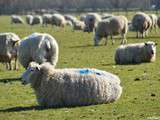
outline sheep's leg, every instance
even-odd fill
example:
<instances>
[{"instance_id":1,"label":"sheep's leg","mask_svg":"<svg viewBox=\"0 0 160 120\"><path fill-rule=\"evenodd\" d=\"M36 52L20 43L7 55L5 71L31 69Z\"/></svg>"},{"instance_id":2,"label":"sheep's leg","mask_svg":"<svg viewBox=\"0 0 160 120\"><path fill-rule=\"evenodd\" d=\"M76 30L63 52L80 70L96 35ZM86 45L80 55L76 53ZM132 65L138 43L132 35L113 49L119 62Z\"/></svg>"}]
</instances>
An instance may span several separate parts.
<instances>
[{"instance_id":1,"label":"sheep's leg","mask_svg":"<svg viewBox=\"0 0 160 120\"><path fill-rule=\"evenodd\" d=\"M12 65L10 60L9 65L9 70L12 70Z\"/></svg>"},{"instance_id":2,"label":"sheep's leg","mask_svg":"<svg viewBox=\"0 0 160 120\"><path fill-rule=\"evenodd\" d=\"M112 45L114 45L115 41L113 37L113 35L111 35Z\"/></svg>"},{"instance_id":3,"label":"sheep's leg","mask_svg":"<svg viewBox=\"0 0 160 120\"><path fill-rule=\"evenodd\" d=\"M126 44L127 42L127 40L125 34L120 34L122 35L122 39L121 44Z\"/></svg>"},{"instance_id":4,"label":"sheep's leg","mask_svg":"<svg viewBox=\"0 0 160 120\"><path fill-rule=\"evenodd\" d=\"M106 36L105 43L106 46L108 43L108 36Z\"/></svg>"}]
</instances>

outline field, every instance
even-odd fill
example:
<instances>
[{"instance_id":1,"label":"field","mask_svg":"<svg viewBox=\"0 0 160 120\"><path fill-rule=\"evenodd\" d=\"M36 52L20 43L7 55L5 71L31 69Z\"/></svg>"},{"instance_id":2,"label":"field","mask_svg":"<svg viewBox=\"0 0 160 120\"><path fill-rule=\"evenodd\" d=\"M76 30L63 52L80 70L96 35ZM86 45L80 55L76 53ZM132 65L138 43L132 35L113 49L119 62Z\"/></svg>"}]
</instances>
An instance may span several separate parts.
<instances>
[{"instance_id":1,"label":"field","mask_svg":"<svg viewBox=\"0 0 160 120\"><path fill-rule=\"evenodd\" d=\"M104 41L101 42L99 47L93 47L93 33L85 33L78 31L73 32L71 28L67 27L63 29L55 27L53 29L51 26L44 28L40 25L31 27L27 25L11 25L9 16L0 16L0 32L14 32L22 38L34 32L45 32L50 34L54 36L58 42L60 50L59 59L58 63L57 68L80 67L86 67L102 69L112 73L116 74L120 77L123 88L123 93L120 99L116 102L110 104L106 104L89 106L69 108L61 108L43 109L38 106L34 93L33 89L29 85L25 86L21 85L21 81L14 79L20 77L24 70L20 65L19 71L6 71L4 65L0 64L0 120L45 120L49 119L54 120L115 120L160 120L160 53L160 29L156 30L158 32L152 31L147 38L143 39L139 39L135 38L136 34L133 32L129 32L127 36L128 43L142 42L151 40L158 43L157 48L157 58L156 62L152 63L146 63L135 65L115 65L114 58L114 53L116 48L120 43L120 36L116 36L116 41L113 46L110 39L108 45L104 47ZM129 13L129 19L131 16Z\"/></svg>"}]
</instances>

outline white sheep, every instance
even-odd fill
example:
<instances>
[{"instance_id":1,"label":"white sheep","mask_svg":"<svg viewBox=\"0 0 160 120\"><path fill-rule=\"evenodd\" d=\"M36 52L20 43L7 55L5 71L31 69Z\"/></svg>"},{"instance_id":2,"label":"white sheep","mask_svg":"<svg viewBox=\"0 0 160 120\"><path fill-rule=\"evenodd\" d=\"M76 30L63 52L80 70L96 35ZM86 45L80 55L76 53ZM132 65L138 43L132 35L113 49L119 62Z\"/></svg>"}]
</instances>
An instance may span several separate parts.
<instances>
[{"instance_id":1,"label":"white sheep","mask_svg":"<svg viewBox=\"0 0 160 120\"><path fill-rule=\"evenodd\" d=\"M143 43L139 43L124 45L119 46L116 50L115 55L115 60L116 64L135 64L145 62L151 62L155 61L156 57L156 44L154 42L148 41L150 42Z\"/></svg>"},{"instance_id":2,"label":"white sheep","mask_svg":"<svg viewBox=\"0 0 160 120\"><path fill-rule=\"evenodd\" d=\"M128 21L126 17L124 16L112 16L114 17L110 17L99 22L96 28L94 38L94 45L97 46L98 46L98 44L103 37L105 37L106 38L105 45L107 44L107 39L110 34L112 41L112 45L114 42L113 36L116 35L121 34L122 38L121 44L127 43L126 36L126 35L128 31Z\"/></svg>"},{"instance_id":3,"label":"white sheep","mask_svg":"<svg viewBox=\"0 0 160 120\"><path fill-rule=\"evenodd\" d=\"M22 18L20 16L16 15L12 15L11 18L11 24L15 23L16 24L24 24L24 22Z\"/></svg>"},{"instance_id":4,"label":"white sheep","mask_svg":"<svg viewBox=\"0 0 160 120\"><path fill-rule=\"evenodd\" d=\"M73 30L84 30L85 26L84 22L79 20L77 20L73 22Z\"/></svg>"},{"instance_id":5,"label":"white sheep","mask_svg":"<svg viewBox=\"0 0 160 120\"><path fill-rule=\"evenodd\" d=\"M47 26L47 25L52 23L52 15L50 14L44 14L42 17L43 21L42 19L43 23L43 26Z\"/></svg>"},{"instance_id":6,"label":"white sheep","mask_svg":"<svg viewBox=\"0 0 160 120\"><path fill-rule=\"evenodd\" d=\"M84 21L85 25L84 32L93 32L96 27L99 21L100 23L101 19L101 16L99 14L95 13L88 13L86 16Z\"/></svg>"},{"instance_id":7,"label":"white sheep","mask_svg":"<svg viewBox=\"0 0 160 120\"><path fill-rule=\"evenodd\" d=\"M132 23L133 29L137 32L137 36L136 36L138 39L139 35L138 33L140 32L142 36L143 39L148 33L148 30L151 28L152 22L150 17L148 17L150 16L142 12L139 12L137 13L133 16Z\"/></svg>"},{"instance_id":8,"label":"white sheep","mask_svg":"<svg viewBox=\"0 0 160 120\"><path fill-rule=\"evenodd\" d=\"M151 19L152 23L151 28L151 32L154 28L156 32L158 18L155 14L150 14L149 16Z\"/></svg>"},{"instance_id":9,"label":"white sheep","mask_svg":"<svg viewBox=\"0 0 160 120\"><path fill-rule=\"evenodd\" d=\"M5 63L6 63L6 67L8 70L12 70L12 60L15 59L15 64L14 68L15 70L18 69L17 57L18 51L18 44L20 40L20 38L14 33L9 32L7 33L0 33L0 62Z\"/></svg>"},{"instance_id":10,"label":"white sheep","mask_svg":"<svg viewBox=\"0 0 160 120\"><path fill-rule=\"evenodd\" d=\"M18 58L20 63L21 63L23 67L27 68L27 67L31 61L34 61L41 64L41 63L46 62L50 62L55 67L58 60L58 56L59 50L58 45L56 41L51 35L44 33L33 33L20 42Z\"/></svg>"},{"instance_id":11,"label":"white sheep","mask_svg":"<svg viewBox=\"0 0 160 120\"><path fill-rule=\"evenodd\" d=\"M63 15L56 13L52 15L52 25L59 26L60 27L64 27L66 25L66 21Z\"/></svg>"},{"instance_id":12,"label":"white sheep","mask_svg":"<svg viewBox=\"0 0 160 120\"><path fill-rule=\"evenodd\" d=\"M39 105L47 107L57 107L76 106L80 106L97 104L108 103L116 101L121 95L122 91L122 87L120 85L120 80L117 76L107 72L95 69L84 68L80 69L81 68L75 69L54 69L54 67L47 63L40 65L34 62L31 62L27 70L23 73L22 78L22 84L26 85L27 83L31 83L31 85L35 92Z\"/></svg>"}]
</instances>

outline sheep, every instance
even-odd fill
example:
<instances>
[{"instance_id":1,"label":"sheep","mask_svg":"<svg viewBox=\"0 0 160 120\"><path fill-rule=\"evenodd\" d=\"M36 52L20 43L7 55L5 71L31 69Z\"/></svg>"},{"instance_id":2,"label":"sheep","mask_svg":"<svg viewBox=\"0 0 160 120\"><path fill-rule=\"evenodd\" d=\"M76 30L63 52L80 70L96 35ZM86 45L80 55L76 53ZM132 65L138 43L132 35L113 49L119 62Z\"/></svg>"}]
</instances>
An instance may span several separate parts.
<instances>
[{"instance_id":1,"label":"sheep","mask_svg":"<svg viewBox=\"0 0 160 120\"><path fill-rule=\"evenodd\" d=\"M73 25L73 30L84 30L85 26L84 22L78 20L74 22Z\"/></svg>"},{"instance_id":2,"label":"sheep","mask_svg":"<svg viewBox=\"0 0 160 120\"><path fill-rule=\"evenodd\" d=\"M27 15L26 18L26 23L30 25L32 24L33 20L33 15Z\"/></svg>"},{"instance_id":3,"label":"sheep","mask_svg":"<svg viewBox=\"0 0 160 120\"><path fill-rule=\"evenodd\" d=\"M54 66L56 66L58 59L59 50L58 45L56 41L51 35L44 33L34 33L29 36L23 39L20 43L19 48L19 52L18 57L19 61L25 69L26 68L27 68L30 62L33 61L34 61L40 64L44 62L49 62Z\"/></svg>"},{"instance_id":4,"label":"sheep","mask_svg":"<svg viewBox=\"0 0 160 120\"><path fill-rule=\"evenodd\" d=\"M24 23L23 19L19 16L15 15L12 15L11 18L11 24L15 23L16 24L24 24Z\"/></svg>"},{"instance_id":5,"label":"sheep","mask_svg":"<svg viewBox=\"0 0 160 120\"><path fill-rule=\"evenodd\" d=\"M121 44L127 43L126 36L128 29L128 21L126 17L122 16L114 16L103 20L99 22L96 28L94 38L94 45L97 46L98 46L98 44L103 37L105 37L106 38L105 45L107 45L107 39L109 35L111 35L112 43L113 44L114 44L114 40L112 38L113 35L116 35L121 34L122 38Z\"/></svg>"},{"instance_id":6,"label":"sheep","mask_svg":"<svg viewBox=\"0 0 160 120\"><path fill-rule=\"evenodd\" d=\"M71 15L64 15L65 19L72 22L72 25L76 20L77 22L77 18Z\"/></svg>"},{"instance_id":7,"label":"sheep","mask_svg":"<svg viewBox=\"0 0 160 120\"><path fill-rule=\"evenodd\" d=\"M137 37L136 35L137 39L139 37L138 33L139 31L142 35L142 39L143 38L147 35L147 33L150 28L152 24L152 22L149 16L149 15L146 14L142 12L139 12L135 14L132 20L132 22L133 30L134 28L137 33Z\"/></svg>"},{"instance_id":8,"label":"sheep","mask_svg":"<svg viewBox=\"0 0 160 120\"><path fill-rule=\"evenodd\" d=\"M158 17L154 14L150 14L149 16L151 19L152 23L151 28L151 32L153 28L154 30L154 27L156 32L157 24Z\"/></svg>"},{"instance_id":9,"label":"sheep","mask_svg":"<svg viewBox=\"0 0 160 120\"><path fill-rule=\"evenodd\" d=\"M67 26L71 26L72 28L73 25L71 21L67 20L66 19L66 24Z\"/></svg>"},{"instance_id":10,"label":"sheep","mask_svg":"<svg viewBox=\"0 0 160 120\"><path fill-rule=\"evenodd\" d=\"M157 24L157 25L160 29L160 17L158 17Z\"/></svg>"},{"instance_id":11,"label":"sheep","mask_svg":"<svg viewBox=\"0 0 160 120\"><path fill-rule=\"evenodd\" d=\"M44 14L42 17L43 21L42 19L43 23L43 26L47 26L47 24L51 24L52 22L52 15L50 14Z\"/></svg>"},{"instance_id":12,"label":"sheep","mask_svg":"<svg viewBox=\"0 0 160 120\"><path fill-rule=\"evenodd\" d=\"M64 27L66 25L66 21L63 15L56 13L52 15L52 25L55 25L60 27Z\"/></svg>"},{"instance_id":13,"label":"sheep","mask_svg":"<svg viewBox=\"0 0 160 120\"><path fill-rule=\"evenodd\" d=\"M116 50L115 55L115 60L116 64L138 64L144 62L154 62L156 58L156 43L151 41L150 41L143 43L139 43L124 45L119 46Z\"/></svg>"},{"instance_id":14,"label":"sheep","mask_svg":"<svg viewBox=\"0 0 160 120\"><path fill-rule=\"evenodd\" d=\"M93 32L97 25L100 20L101 22L101 18L99 14L95 13L89 13L86 15L85 22L84 20L85 25L84 32L89 32L87 33Z\"/></svg>"},{"instance_id":15,"label":"sheep","mask_svg":"<svg viewBox=\"0 0 160 120\"><path fill-rule=\"evenodd\" d=\"M41 16L40 15L37 15L33 16L33 19L30 25L42 24L43 21Z\"/></svg>"},{"instance_id":16,"label":"sheep","mask_svg":"<svg viewBox=\"0 0 160 120\"><path fill-rule=\"evenodd\" d=\"M34 62L31 62L28 68L22 75L22 84L25 85L28 83L31 83L31 85L35 92L39 105L45 107L68 107L90 105L108 103L113 102L119 99L121 95L122 91L122 88L120 84L120 80L119 77L108 72L102 71L97 69L83 68L74 68L56 69L51 65L47 63L44 63L40 65Z\"/></svg>"},{"instance_id":17,"label":"sheep","mask_svg":"<svg viewBox=\"0 0 160 120\"><path fill-rule=\"evenodd\" d=\"M19 36L14 33L9 32L7 33L0 33L0 62L5 63L6 63L6 69L8 70L12 70L12 63L11 63L14 58L15 60L15 64L14 68L15 70L18 69L17 57L18 51L18 45L20 44L18 44L20 40Z\"/></svg>"}]
</instances>

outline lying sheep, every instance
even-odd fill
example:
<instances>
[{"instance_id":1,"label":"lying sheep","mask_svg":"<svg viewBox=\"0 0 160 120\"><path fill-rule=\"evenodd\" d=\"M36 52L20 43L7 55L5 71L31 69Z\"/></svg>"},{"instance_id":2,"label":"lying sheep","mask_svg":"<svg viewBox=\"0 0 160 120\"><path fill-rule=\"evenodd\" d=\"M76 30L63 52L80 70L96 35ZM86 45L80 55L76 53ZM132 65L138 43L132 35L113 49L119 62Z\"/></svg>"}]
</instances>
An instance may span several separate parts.
<instances>
[{"instance_id":1,"label":"lying sheep","mask_svg":"<svg viewBox=\"0 0 160 120\"><path fill-rule=\"evenodd\" d=\"M15 23L16 24L24 24L24 23L23 19L19 16L15 15L12 15L11 18L11 24Z\"/></svg>"},{"instance_id":2,"label":"lying sheep","mask_svg":"<svg viewBox=\"0 0 160 120\"><path fill-rule=\"evenodd\" d=\"M33 61L34 61L40 64L44 62L50 62L55 67L58 60L58 55L59 51L57 42L56 41L51 35L44 33L35 33L27 37L23 40L20 43L19 49L19 53L18 57L19 61L25 69L26 68L27 68L30 62Z\"/></svg>"},{"instance_id":3,"label":"lying sheep","mask_svg":"<svg viewBox=\"0 0 160 120\"><path fill-rule=\"evenodd\" d=\"M113 39L112 39L114 35L116 35L121 34L122 38L121 44L127 43L126 36L128 29L128 21L126 17L122 16L115 16L111 17L107 19L105 19L99 22L97 27L96 28L94 38L94 45L97 46L98 46L98 44L103 37L105 37L106 38L105 45L107 44L107 39L109 35L111 35L112 43L113 45L114 41Z\"/></svg>"},{"instance_id":4,"label":"lying sheep","mask_svg":"<svg viewBox=\"0 0 160 120\"><path fill-rule=\"evenodd\" d=\"M84 20L85 25L84 32L89 32L89 33L94 31L94 30L96 27L99 21L100 23L101 19L101 18L99 14L95 13L88 13L85 18L85 22Z\"/></svg>"},{"instance_id":5,"label":"lying sheep","mask_svg":"<svg viewBox=\"0 0 160 120\"><path fill-rule=\"evenodd\" d=\"M52 23L52 15L50 14L44 14L42 17L43 21L42 19L43 23L43 26L47 26L47 25Z\"/></svg>"},{"instance_id":6,"label":"lying sheep","mask_svg":"<svg viewBox=\"0 0 160 120\"><path fill-rule=\"evenodd\" d=\"M132 22L133 30L134 28L137 33L137 39L139 37L138 33L139 31L142 35L142 38L144 38L150 28L152 24L152 22L149 16L149 15L146 14L142 12L139 12L135 14L132 20Z\"/></svg>"},{"instance_id":7,"label":"lying sheep","mask_svg":"<svg viewBox=\"0 0 160 120\"><path fill-rule=\"evenodd\" d=\"M59 26L60 27L64 27L66 25L66 21L63 15L56 13L52 15L52 25Z\"/></svg>"},{"instance_id":8,"label":"lying sheep","mask_svg":"<svg viewBox=\"0 0 160 120\"><path fill-rule=\"evenodd\" d=\"M54 69L54 67L47 63L40 65L34 62L31 62L27 70L23 73L22 78L22 82L25 86L27 83L31 83L31 85L35 92L39 105L47 107L56 107L77 106L92 105L96 104L109 103L115 101L120 97L122 92L122 88L120 85L120 80L117 76L107 72L95 69L84 68L80 69Z\"/></svg>"},{"instance_id":9,"label":"lying sheep","mask_svg":"<svg viewBox=\"0 0 160 120\"><path fill-rule=\"evenodd\" d=\"M152 32L152 29L155 29L156 32L157 24L158 17L154 14L150 14L149 16L151 19L152 22L151 29Z\"/></svg>"},{"instance_id":10,"label":"lying sheep","mask_svg":"<svg viewBox=\"0 0 160 120\"><path fill-rule=\"evenodd\" d=\"M132 64L146 62L151 62L155 61L156 57L156 44L153 42L149 42L151 41L144 43L129 44L127 45L122 45L116 49L115 56L115 60L116 64Z\"/></svg>"},{"instance_id":11,"label":"lying sheep","mask_svg":"<svg viewBox=\"0 0 160 120\"><path fill-rule=\"evenodd\" d=\"M0 33L0 62L5 63L6 63L6 69L11 70L12 70L12 60L15 59L15 64L14 68L15 70L18 69L17 62L18 46L18 41L20 41L20 38L14 33L10 33L10 32L8 33Z\"/></svg>"}]
</instances>

